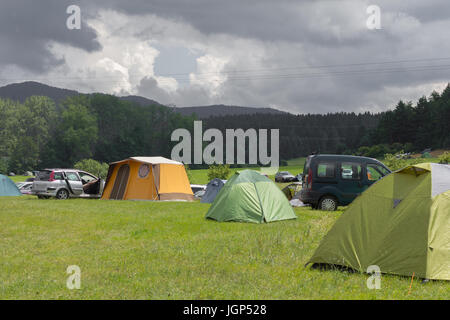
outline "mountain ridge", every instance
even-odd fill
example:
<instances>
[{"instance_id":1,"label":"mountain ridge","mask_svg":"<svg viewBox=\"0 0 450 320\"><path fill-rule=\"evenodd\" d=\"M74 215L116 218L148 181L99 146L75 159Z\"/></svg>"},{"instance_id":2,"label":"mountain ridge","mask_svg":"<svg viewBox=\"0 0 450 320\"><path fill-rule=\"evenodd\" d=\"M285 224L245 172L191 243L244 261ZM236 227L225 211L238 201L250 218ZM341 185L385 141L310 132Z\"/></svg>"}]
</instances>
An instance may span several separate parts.
<instances>
[{"instance_id":1,"label":"mountain ridge","mask_svg":"<svg viewBox=\"0 0 450 320\"><path fill-rule=\"evenodd\" d=\"M119 99L136 103L143 106L150 105L158 105L167 107L180 114L186 116L191 115L195 113L201 120L213 116L256 114L286 114L287 112L282 111L266 107L254 108L256 107L230 106L221 104L201 106L183 107L174 107L166 106L154 100L145 97L134 95L118 96ZM40 95L49 97L58 104L66 98L70 96L81 95L89 95L95 93L82 93L75 90L50 86L36 81L27 81L25 82L8 84L0 88L0 98L5 98L17 101L24 102L29 97L35 95Z\"/></svg>"}]
</instances>

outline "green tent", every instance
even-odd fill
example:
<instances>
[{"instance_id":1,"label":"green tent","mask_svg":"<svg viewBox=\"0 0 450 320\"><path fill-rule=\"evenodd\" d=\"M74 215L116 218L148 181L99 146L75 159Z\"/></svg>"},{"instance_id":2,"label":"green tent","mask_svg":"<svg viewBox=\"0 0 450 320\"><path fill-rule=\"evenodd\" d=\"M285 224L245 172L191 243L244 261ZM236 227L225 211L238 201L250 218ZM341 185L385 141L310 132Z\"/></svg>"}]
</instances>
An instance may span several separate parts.
<instances>
[{"instance_id":1,"label":"green tent","mask_svg":"<svg viewBox=\"0 0 450 320\"><path fill-rule=\"evenodd\" d=\"M0 174L0 196L18 196L22 195L21 193L13 181L6 176Z\"/></svg>"},{"instance_id":2,"label":"green tent","mask_svg":"<svg viewBox=\"0 0 450 320\"><path fill-rule=\"evenodd\" d=\"M349 206L324 238L308 263L330 264L348 267L365 273L370 265L378 266L381 272L407 276L415 275L421 278L450 280L450 165L425 163L404 168L383 178L369 188Z\"/></svg>"},{"instance_id":3,"label":"green tent","mask_svg":"<svg viewBox=\"0 0 450 320\"><path fill-rule=\"evenodd\" d=\"M259 223L270 222L289 219L296 219L296 216L286 197L277 186L277 185L268 178L253 170L244 170L235 174L225 185L219 192L205 217L222 222L225 221L234 221Z\"/></svg>"}]
</instances>

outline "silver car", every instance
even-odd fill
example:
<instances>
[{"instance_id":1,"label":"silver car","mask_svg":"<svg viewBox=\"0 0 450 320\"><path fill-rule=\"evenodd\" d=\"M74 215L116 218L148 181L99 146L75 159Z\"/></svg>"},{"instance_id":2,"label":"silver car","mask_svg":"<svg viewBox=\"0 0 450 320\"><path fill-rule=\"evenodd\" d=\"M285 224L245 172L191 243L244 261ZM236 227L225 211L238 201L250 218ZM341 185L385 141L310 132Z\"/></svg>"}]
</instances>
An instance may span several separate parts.
<instances>
[{"instance_id":1,"label":"silver car","mask_svg":"<svg viewBox=\"0 0 450 320\"><path fill-rule=\"evenodd\" d=\"M32 188L33 182L20 182L16 184L19 190L22 194L26 194L27 195L31 194L31 190Z\"/></svg>"},{"instance_id":2,"label":"silver car","mask_svg":"<svg viewBox=\"0 0 450 320\"><path fill-rule=\"evenodd\" d=\"M296 177L289 172L287 171L279 171L281 172L277 172L275 176L275 182L291 182L296 181Z\"/></svg>"},{"instance_id":3,"label":"silver car","mask_svg":"<svg viewBox=\"0 0 450 320\"><path fill-rule=\"evenodd\" d=\"M190 186L194 195L195 198L197 199L201 199L201 198L204 194L206 191L206 185L191 184Z\"/></svg>"},{"instance_id":4,"label":"silver car","mask_svg":"<svg viewBox=\"0 0 450 320\"><path fill-rule=\"evenodd\" d=\"M46 169L38 172L32 186L31 193L38 196L38 198L43 199L54 197L58 199L79 198L100 198L102 194L105 181L89 173L75 169Z\"/></svg>"}]
</instances>

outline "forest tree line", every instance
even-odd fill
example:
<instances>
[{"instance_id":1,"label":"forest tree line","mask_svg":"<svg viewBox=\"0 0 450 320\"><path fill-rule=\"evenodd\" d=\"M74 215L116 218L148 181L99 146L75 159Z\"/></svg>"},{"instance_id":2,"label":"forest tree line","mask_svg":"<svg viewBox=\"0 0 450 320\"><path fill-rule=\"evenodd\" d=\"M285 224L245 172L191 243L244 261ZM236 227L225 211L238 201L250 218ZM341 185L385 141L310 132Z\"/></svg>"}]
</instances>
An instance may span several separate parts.
<instances>
[{"instance_id":1,"label":"forest tree line","mask_svg":"<svg viewBox=\"0 0 450 320\"><path fill-rule=\"evenodd\" d=\"M138 155L170 157L172 148L177 142L171 142L171 133L178 128L186 128L192 132L194 116L182 116L169 108L159 105L142 106L132 102L121 100L111 95L94 94L69 97L59 104L47 97L31 96L22 103L15 101L0 99L0 172L24 172L49 167L71 167L79 160L91 158L101 162L111 162ZM380 157L387 151L420 151L425 148L450 148L450 85L441 93L434 92L428 97L421 97L417 103L399 101L394 110L376 114L367 112L358 114L342 112L325 114L273 114L234 115L212 117L203 120L203 128L217 128L225 134L225 129L280 129L280 158L285 160L308 155L313 152L324 153L353 154Z\"/></svg>"},{"instance_id":2,"label":"forest tree line","mask_svg":"<svg viewBox=\"0 0 450 320\"><path fill-rule=\"evenodd\" d=\"M419 152L427 148L436 149L441 148L450 149L450 84L440 93L433 91L429 97L422 96L417 103L400 101L393 110L375 114L368 112L359 114L342 112L325 114L275 115L258 114L250 115L210 117L204 121L204 127L209 128L218 128L224 133L226 128L280 128L280 158L285 160L304 156L315 153L349 154L381 158L387 153L406 152Z\"/></svg>"},{"instance_id":3,"label":"forest tree line","mask_svg":"<svg viewBox=\"0 0 450 320\"><path fill-rule=\"evenodd\" d=\"M193 121L193 117L184 117L173 112L168 108L160 105L144 106L134 103L121 100L114 96L101 94L71 96L57 106L50 98L42 96L33 96L26 99L24 103L8 100L0 100L0 172L23 172L50 167L71 167L79 160L92 158L101 162L110 162L120 160L137 155L161 155L170 156L171 150L174 144L170 142L171 132L177 128L191 128Z\"/></svg>"}]
</instances>

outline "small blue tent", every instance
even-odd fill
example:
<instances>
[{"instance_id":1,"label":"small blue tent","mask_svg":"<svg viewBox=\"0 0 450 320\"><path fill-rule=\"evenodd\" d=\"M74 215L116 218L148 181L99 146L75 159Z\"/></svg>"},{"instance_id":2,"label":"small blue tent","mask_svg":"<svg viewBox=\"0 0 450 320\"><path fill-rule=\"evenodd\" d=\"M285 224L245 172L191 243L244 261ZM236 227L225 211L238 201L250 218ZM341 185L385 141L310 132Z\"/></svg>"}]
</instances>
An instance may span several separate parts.
<instances>
[{"instance_id":1,"label":"small blue tent","mask_svg":"<svg viewBox=\"0 0 450 320\"><path fill-rule=\"evenodd\" d=\"M0 174L0 196L21 196L22 194L12 180L10 179L6 176Z\"/></svg>"},{"instance_id":2,"label":"small blue tent","mask_svg":"<svg viewBox=\"0 0 450 320\"><path fill-rule=\"evenodd\" d=\"M202 197L200 202L203 203L213 203L217 195L222 188L225 184L227 180L222 180L217 178L213 178L208 184L206 188L205 194Z\"/></svg>"}]
</instances>

